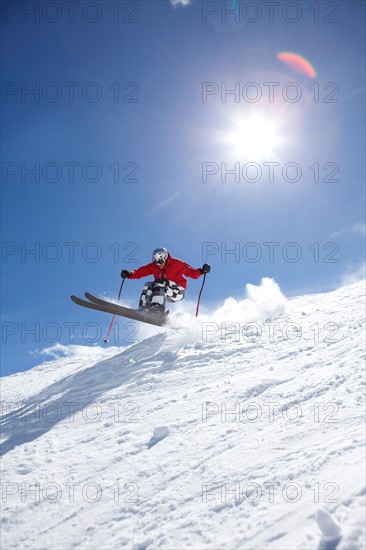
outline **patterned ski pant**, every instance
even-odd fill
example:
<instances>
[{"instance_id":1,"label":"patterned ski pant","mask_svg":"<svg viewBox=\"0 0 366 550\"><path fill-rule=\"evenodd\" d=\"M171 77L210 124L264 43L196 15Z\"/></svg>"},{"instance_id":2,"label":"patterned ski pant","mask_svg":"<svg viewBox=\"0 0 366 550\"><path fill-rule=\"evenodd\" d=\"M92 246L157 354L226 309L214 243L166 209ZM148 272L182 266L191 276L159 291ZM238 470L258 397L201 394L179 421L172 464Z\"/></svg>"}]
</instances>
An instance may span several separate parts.
<instances>
[{"instance_id":1,"label":"patterned ski pant","mask_svg":"<svg viewBox=\"0 0 366 550\"><path fill-rule=\"evenodd\" d=\"M182 300L185 295L185 288L172 281L163 279L156 279L155 281L147 282L142 291L139 304L139 307L149 307L154 304L159 304L165 307L166 301L171 302L176 302Z\"/></svg>"}]
</instances>

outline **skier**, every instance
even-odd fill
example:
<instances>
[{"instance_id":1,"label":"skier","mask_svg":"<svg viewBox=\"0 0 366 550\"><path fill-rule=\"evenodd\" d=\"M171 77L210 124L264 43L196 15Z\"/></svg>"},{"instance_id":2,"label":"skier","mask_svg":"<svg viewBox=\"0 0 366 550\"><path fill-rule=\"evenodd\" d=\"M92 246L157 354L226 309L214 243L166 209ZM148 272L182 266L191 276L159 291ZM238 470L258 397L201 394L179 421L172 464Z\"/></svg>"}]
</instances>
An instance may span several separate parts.
<instances>
[{"instance_id":1,"label":"skier","mask_svg":"<svg viewBox=\"0 0 366 550\"><path fill-rule=\"evenodd\" d=\"M171 257L166 248L156 248L153 253L152 258L152 262L137 269L132 271L124 269L121 272L121 278L138 279L150 275L154 275L154 281L150 281L146 283L142 291L139 303L139 310L145 311L148 310L160 314L164 314L166 301L173 302L181 301L184 297L187 283L185 276L195 279L199 278L202 274L209 273L211 268L209 264L203 264L202 268L195 269L188 264L178 259Z\"/></svg>"}]
</instances>

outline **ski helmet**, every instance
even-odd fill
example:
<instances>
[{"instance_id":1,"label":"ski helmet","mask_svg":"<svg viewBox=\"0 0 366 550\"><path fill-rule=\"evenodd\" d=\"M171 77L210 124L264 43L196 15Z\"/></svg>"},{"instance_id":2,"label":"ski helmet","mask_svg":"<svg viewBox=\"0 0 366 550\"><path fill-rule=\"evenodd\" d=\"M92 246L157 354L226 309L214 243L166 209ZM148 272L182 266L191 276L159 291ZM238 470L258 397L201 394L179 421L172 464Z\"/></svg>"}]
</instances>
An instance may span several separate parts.
<instances>
[{"instance_id":1,"label":"ski helmet","mask_svg":"<svg viewBox=\"0 0 366 550\"><path fill-rule=\"evenodd\" d=\"M165 262L168 258L168 253L167 249L163 248L156 248L153 253L152 257L152 261L155 263L159 263L163 261Z\"/></svg>"}]
</instances>

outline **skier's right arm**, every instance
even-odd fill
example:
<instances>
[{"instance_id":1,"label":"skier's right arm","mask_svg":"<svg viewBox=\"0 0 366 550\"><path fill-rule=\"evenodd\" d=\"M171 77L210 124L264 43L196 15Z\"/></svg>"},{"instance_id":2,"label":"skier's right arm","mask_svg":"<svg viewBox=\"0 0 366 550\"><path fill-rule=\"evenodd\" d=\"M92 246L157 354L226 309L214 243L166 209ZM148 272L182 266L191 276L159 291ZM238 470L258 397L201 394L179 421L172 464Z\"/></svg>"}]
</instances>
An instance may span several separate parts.
<instances>
[{"instance_id":1,"label":"skier's right arm","mask_svg":"<svg viewBox=\"0 0 366 550\"><path fill-rule=\"evenodd\" d=\"M153 273L152 268L152 264L148 264L146 265L141 267L137 269L127 273L129 273L128 279L139 279L146 276L150 275ZM123 278L123 273L127 271L128 270L122 270L121 275Z\"/></svg>"}]
</instances>

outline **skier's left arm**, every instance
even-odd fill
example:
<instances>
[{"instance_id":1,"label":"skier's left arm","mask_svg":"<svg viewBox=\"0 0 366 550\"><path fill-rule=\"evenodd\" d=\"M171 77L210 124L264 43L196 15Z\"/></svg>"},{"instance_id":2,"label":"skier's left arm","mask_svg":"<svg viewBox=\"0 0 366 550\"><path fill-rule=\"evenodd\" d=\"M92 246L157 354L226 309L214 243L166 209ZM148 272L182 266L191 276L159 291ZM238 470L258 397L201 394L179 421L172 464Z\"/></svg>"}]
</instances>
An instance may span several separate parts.
<instances>
[{"instance_id":1,"label":"skier's left arm","mask_svg":"<svg viewBox=\"0 0 366 550\"><path fill-rule=\"evenodd\" d=\"M205 264L200 268L197 269L193 267L186 263L182 262L183 264L183 274L193 279L198 279L202 274L210 272L210 268L209 264Z\"/></svg>"}]
</instances>

